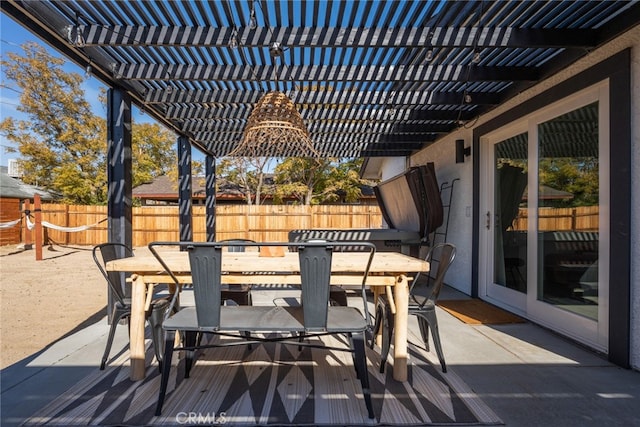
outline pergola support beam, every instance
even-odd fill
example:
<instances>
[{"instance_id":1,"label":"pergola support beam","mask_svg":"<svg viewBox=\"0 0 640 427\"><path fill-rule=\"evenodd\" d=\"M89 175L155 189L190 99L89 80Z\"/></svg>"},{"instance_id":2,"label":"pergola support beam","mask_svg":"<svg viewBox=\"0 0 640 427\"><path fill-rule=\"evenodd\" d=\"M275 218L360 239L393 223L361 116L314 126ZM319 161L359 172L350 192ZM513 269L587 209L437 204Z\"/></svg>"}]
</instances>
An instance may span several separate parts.
<instances>
[{"instance_id":1,"label":"pergola support beam","mask_svg":"<svg viewBox=\"0 0 640 427\"><path fill-rule=\"evenodd\" d=\"M193 241L192 208L192 161L191 146L186 136L179 136L177 141L178 151L178 179L179 189L178 193L179 205L179 235L180 241Z\"/></svg>"},{"instance_id":2,"label":"pergola support beam","mask_svg":"<svg viewBox=\"0 0 640 427\"><path fill-rule=\"evenodd\" d=\"M124 244L131 249L133 244L132 225L132 159L131 110L131 99L124 91L118 88L112 88L107 91L107 170L108 192L107 208L108 218L108 242ZM108 313L112 312L116 300L109 289L107 299Z\"/></svg>"},{"instance_id":3,"label":"pergola support beam","mask_svg":"<svg viewBox=\"0 0 640 427\"><path fill-rule=\"evenodd\" d=\"M485 27L471 26L457 27L425 26L419 29L411 28L369 28L333 27L327 28L293 27L278 28L274 27L250 28L198 26L163 26L121 25L109 26L96 24L73 26L72 32L80 31L89 46L194 46L227 47L232 36L236 33L246 47L262 47L265 40L278 31L280 40L287 46L302 45L317 47L331 47L338 45L348 48L364 48L372 45L381 48L407 47L414 48L429 46L438 48L501 47L517 48L538 47L569 47L585 48L594 46L597 41L597 31L588 29L526 29L510 27Z\"/></svg>"},{"instance_id":4,"label":"pergola support beam","mask_svg":"<svg viewBox=\"0 0 640 427\"><path fill-rule=\"evenodd\" d=\"M205 155L205 174L206 178L205 183L205 215L206 241L211 242L216 241L216 182L217 178L216 173L216 166L215 157L209 154Z\"/></svg>"},{"instance_id":5,"label":"pergola support beam","mask_svg":"<svg viewBox=\"0 0 640 427\"><path fill-rule=\"evenodd\" d=\"M107 153L108 205L108 241L132 246L132 155L131 146L132 142L131 127L131 101L129 96L122 90L116 88L107 90L107 143L108 149Z\"/></svg>"}]
</instances>

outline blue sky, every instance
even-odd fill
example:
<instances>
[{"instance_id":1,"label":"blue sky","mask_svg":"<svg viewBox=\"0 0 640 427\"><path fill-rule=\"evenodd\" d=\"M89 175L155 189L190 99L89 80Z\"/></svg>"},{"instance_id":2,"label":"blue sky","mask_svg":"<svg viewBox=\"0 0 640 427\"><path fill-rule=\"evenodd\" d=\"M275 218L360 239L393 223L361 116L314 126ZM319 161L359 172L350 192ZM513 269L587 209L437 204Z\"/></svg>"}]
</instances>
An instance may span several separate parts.
<instances>
[{"instance_id":1,"label":"blue sky","mask_svg":"<svg viewBox=\"0 0 640 427\"><path fill-rule=\"evenodd\" d=\"M27 42L35 42L46 48L53 56L62 57L58 52L51 48L44 42L4 14L0 13L0 52L3 60L6 59L6 53L13 52L24 54L21 45ZM11 82L5 81L3 73L0 88L0 119L11 117L17 120L26 120L26 116L17 110L20 103L20 92ZM105 109L98 101L98 97L101 87L105 87L100 81L95 78L86 79L83 87L87 101L91 103L94 113L103 117L105 116ZM18 158L18 153L6 153L6 147L16 147L12 142L0 135L0 166L7 166L9 159ZM85 71L69 60L63 69L69 72L74 72L84 75ZM138 122L151 120L148 116L140 115L136 107L133 108L134 120Z\"/></svg>"},{"instance_id":2,"label":"blue sky","mask_svg":"<svg viewBox=\"0 0 640 427\"><path fill-rule=\"evenodd\" d=\"M0 12L0 50L3 60L7 52L14 51L22 53L20 46L26 42L36 42L49 50L53 56L61 56L59 53L8 17ZM0 86L0 118L12 117L19 120L27 118L17 110L20 94L13 88L4 87L5 84L10 83L3 80ZM87 100L92 103L95 114L105 116L104 107L98 103L98 95L103 84L95 78L89 78L83 85ZM7 166L8 160L16 157L18 153L7 153L5 148L13 145L0 135L0 166ZM291 24L295 26L300 26L312 21L313 8L307 8L307 17L294 11ZM365 14L364 4L359 2L359 7L355 14L359 17L364 17L364 25L369 27L375 26L374 17L376 13ZM263 11L261 7L255 16L260 20L266 19L265 14L272 16L276 13L274 3L267 3L267 10ZM352 49L344 54L357 56L360 61L369 62L370 58L364 57L364 49ZM141 115L134 105L133 112L133 120L137 122L152 121L152 118L147 115ZM330 25L335 26L341 25L339 20L351 15L350 13L342 15L335 13L330 13L331 20ZM64 70L84 75L85 70L69 61ZM392 17L391 26L407 26L403 19L409 19L404 15L399 15ZM307 52L302 51L297 54L304 56L304 62L310 64L320 61L321 57L313 57ZM318 19L323 20L328 11L320 6ZM201 160L204 156L197 150L193 150L194 160ZM381 12L386 15L391 4L387 3L380 6L385 9ZM423 19L429 8L424 8L419 19ZM335 2L332 7L339 8L341 3ZM249 2L243 5L248 14ZM240 23L240 16L235 16L234 20ZM412 10L421 6L417 4L412 6ZM337 48L337 54L341 56L341 50ZM316 55L321 55L320 50L316 50ZM232 25L229 21L222 25ZM376 85L376 90L384 90ZM260 26L265 23L259 21ZM256 59L261 55L254 55Z\"/></svg>"}]
</instances>

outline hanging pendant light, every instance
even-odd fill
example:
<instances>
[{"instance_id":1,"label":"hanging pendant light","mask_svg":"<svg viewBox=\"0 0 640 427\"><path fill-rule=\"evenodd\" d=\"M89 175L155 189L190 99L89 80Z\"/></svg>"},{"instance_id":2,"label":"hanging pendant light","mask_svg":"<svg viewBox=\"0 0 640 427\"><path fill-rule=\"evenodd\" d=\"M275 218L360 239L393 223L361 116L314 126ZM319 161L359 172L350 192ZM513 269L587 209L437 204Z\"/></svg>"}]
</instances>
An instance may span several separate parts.
<instances>
[{"instance_id":1,"label":"hanging pendant light","mask_svg":"<svg viewBox=\"0 0 640 427\"><path fill-rule=\"evenodd\" d=\"M321 157L314 147L304 122L294 103L289 97L279 90L271 90L260 98L249 117L241 140L238 144L227 156L236 157ZM268 50L275 63L275 59L283 55L283 50L279 42L273 42ZM278 86L278 80L276 75L276 89Z\"/></svg>"},{"instance_id":2,"label":"hanging pendant light","mask_svg":"<svg viewBox=\"0 0 640 427\"><path fill-rule=\"evenodd\" d=\"M276 90L267 93L259 100L249 117L242 139L238 145L228 156L235 157L318 157L319 154L314 147L302 118L291 99L281 92Z\"/></svg>"}]
</instances>

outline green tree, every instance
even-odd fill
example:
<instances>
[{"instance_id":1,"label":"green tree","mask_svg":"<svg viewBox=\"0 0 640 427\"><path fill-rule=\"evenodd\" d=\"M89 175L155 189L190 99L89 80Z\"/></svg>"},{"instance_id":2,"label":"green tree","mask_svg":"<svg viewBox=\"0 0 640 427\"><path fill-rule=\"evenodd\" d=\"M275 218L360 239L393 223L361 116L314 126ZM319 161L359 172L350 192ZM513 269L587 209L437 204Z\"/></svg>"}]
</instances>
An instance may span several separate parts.
<instances>
[{"instance_id":1,"label":"green tree","mask_svg":"<svg viewBox=\"0 0 640 427\"><path fill-rule=\"evenodd\" d=\"M344 202L348 203L357 201L361 195L361 186L371 184L367 181L359 178L359 171L363 159L330 159L287 158L276 167L274 180L275 184L274 194L275 200L281 202L287 197L295 197L300 204L304 205Z\"/></svg>"},{"instance_id":2,"label":"green tree","mask_svg":"<svg viewBox=\"0 0 640 427\"><path fill-rule=\"evenodd\" d=\"M176 137L174 133L156 123L152 124L148 123L142 123L138 124L134 123L132 129L132 178L134 187L144 183L152 182L154 178L167 174L174 170L177 170L175 166L177 162L175 145ZM195 164L193 169L199 169L199 164Z\"/></svg>"},{"instance_id":3,"label":"green tree","mask_svg":"<svg viewBox=\"0 0 640 427\"><path fill-rule=\"evenodd\" d=\"M18 121L8 118L0 122L0 131L9 139L16 143L22 158L19 163L24 173L24 181L61 194L64 201L91 204L106 199L105 158L106 127L104 121L93 115L81 89L82 78L79 74L62 71L64 60L52 57L39 45L30 43L23 45L24 57L14 53L7 53L8 59L1 62L7 81L13 81L21 91L19 111L27 114L30 120Z\"/></svg>"},{"instance_id":4,"label":"green tree","mask_svg":"<svg viewBox=\"0 0 640 427\"><path fill-rule=\"evenodd\" d=\"M265 181L267 176L267 170L270 159L265 157L259 158L243 158L223 158L218 164L216 170L218 177L229 183L236 184L243 194L248 205L261 205L265 197L271 192Z\"/></svg>"},{"instance_id":5,"label":"green tree","mask_svg":"<svg viewBox=\"0 0 640 427\"><path fill-rule=\"evenodd\" d=\"M6 82L13 82L21 94L18 110L26 114L29 120L15 120L9 116L0 122L0 132L8 139L14 142L21 157L19 163L24 173L23 180L27 183L37 185L60 195L64 203L97 204L105 203L107 199L106 158L107 149L106 123L104 119L93 114L81 86L84 77L76 73L68 73L63 70L64 60L50 55L44 48L34 43L23 44L24 55L9 53L1 60ZM167 166L175 162L172 145L175 140L173 135L156 124L133 124L132 131L133 185L148 181L166 172Z\"/></svg>"},{"instance_id":6,"label":"green tree","mask_svg":"<svg viewBox=\"0 0 640 427\"><path fill-rule=\"evenodd\" d=\"M546 185L552 188L562 190L573 194L573 197L569 199L556 201L547 201L545 206L562 207L593 206L598 205L599 201L599 189L598 185L599 181L599 166L598 159L590 157L576 158L570 158L547 158L540 160L539 166L540 172L539 180L541 185Z\"/></svg>"}]
</instances>

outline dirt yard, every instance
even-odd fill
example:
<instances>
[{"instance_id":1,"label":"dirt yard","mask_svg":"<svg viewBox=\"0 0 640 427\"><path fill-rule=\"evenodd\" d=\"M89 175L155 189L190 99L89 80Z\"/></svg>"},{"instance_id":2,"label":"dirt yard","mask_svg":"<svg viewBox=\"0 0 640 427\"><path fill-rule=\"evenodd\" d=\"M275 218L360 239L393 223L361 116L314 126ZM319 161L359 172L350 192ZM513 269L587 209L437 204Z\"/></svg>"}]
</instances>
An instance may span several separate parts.
<instances>
[{"instance_id":1,"label":"dirt yard","mask_svg":"<svg viewBox=\"0 0 640 427\"><path fill-rule=\"evenodd\" d=\"M62 337L83 327L101 320L106 316L107 289L104 279L98 270L93 260L90 247L69 247L53 246L43 248L43 261L35 261L35 250L22 250L13 245L0 247L0 369L7 367L45 348Z\"/></svg>"}]
</instances>

